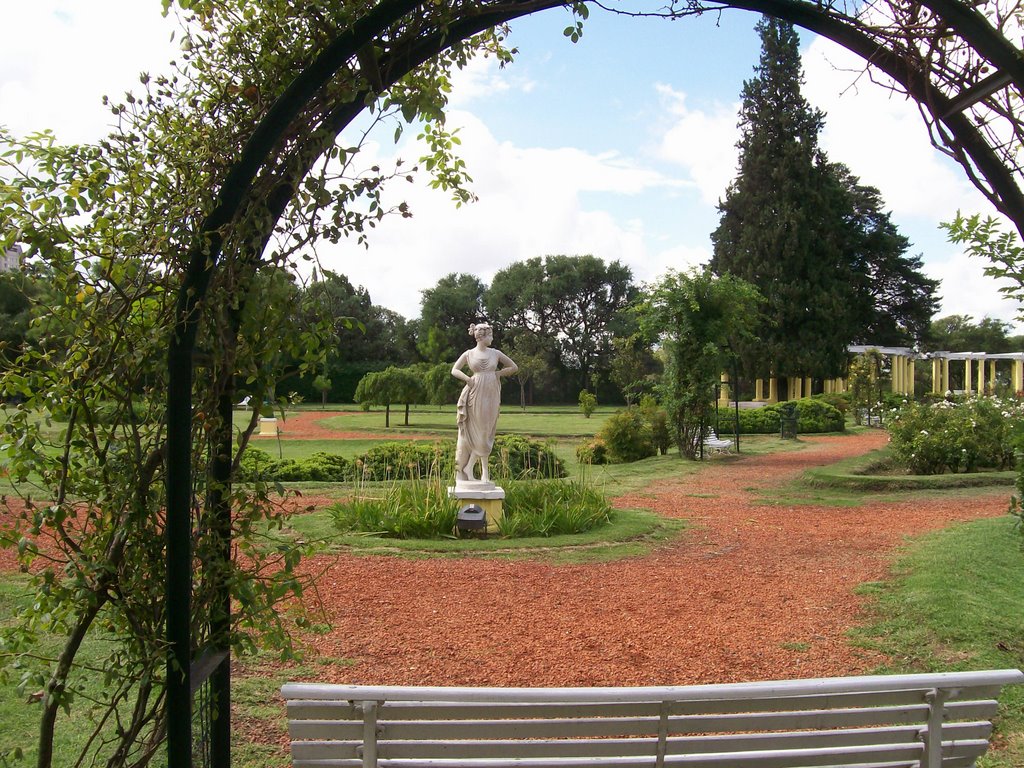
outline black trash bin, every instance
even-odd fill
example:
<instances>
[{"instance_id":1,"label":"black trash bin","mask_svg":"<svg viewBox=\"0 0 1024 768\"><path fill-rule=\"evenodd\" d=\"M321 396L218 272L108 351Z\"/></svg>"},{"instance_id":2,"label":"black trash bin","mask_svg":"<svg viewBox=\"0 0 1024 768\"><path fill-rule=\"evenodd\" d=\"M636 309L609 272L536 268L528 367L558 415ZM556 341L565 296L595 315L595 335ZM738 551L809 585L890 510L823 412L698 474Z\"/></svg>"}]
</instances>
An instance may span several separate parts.
<instances>
[{"instance_id":1,"label":"black trash bin","mask_svg":"<svg viewBox=\"0 0 1024 768\"><path fill-rule=\"evenodd\" d=\"M797 435L797 425L798 419L796 406L792 403L784 403L780 409L780 437L783 439L796 439Z\"/></svg>"}]
</instances>

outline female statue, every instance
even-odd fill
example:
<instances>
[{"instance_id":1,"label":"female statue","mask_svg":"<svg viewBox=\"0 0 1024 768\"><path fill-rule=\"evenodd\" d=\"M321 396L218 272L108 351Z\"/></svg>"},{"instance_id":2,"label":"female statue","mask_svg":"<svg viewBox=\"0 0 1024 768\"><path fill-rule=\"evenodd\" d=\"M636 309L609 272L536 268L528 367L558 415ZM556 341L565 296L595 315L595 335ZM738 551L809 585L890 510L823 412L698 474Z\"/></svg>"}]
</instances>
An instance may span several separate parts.
<instances>
[{"instance_id":1,"label":"female statue","mask_svg":"<svg viewBox=\"0 0 1024 768\"><path fill-rule=\"evenodd\" d=\"M471 324L468 333L476 339L476 346L461 355L452 368L452 375L466 384L459 397L457 409L456 484L474 481L473 464L480 462L480 482L489 483L488 459L493 447L500 402L500 378L514 374L519 368L511 359L498 350L489 348L494 336L488 324ZM467 366L473 374L469 376L463 371Z\"/></svg>"}]
</instances>

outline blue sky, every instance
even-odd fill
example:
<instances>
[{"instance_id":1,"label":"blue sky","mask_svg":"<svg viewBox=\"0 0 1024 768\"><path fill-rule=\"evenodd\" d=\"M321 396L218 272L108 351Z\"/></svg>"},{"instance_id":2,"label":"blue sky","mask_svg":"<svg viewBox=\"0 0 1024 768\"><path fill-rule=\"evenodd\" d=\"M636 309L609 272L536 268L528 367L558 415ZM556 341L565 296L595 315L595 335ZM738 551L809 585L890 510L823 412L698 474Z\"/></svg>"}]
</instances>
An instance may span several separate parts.
<instances>
[{"instance_id":1,"label":"blue sky","mask_svg":"<svg viewBox=\"0 0 1024 768\"><path fill-rule=\"evenodd\" d=\"M736 112L742 82L751 76L759 54L754 14L734 12L675 22L618 18L595 9L578 44L562 36L570 14L558 9L514 22L511 42L521 50L514 65L499 71L491 59L478 61L456 78L450 123L458 127L479 202L456 210L445 195L419 184L395 187L391 200L409 200L414 218L388 221L373 233L369 252L352 243L320 247L320 262L368 288L374 301L412 318L418 315L420 292L448 272L471 272L486 281L512 261L555 253L588 253L629 264L637 281L652 281L669 268L682 269L710 258L710 233L717 224L716 204L735 171ZM898 227L913 241L912 253L923 253L928 275L942 280L942 314L959 313L1013 320L1017 308L1002 299L978 262L947 243L937 224L958 210L992 212L955 166L930 147L916 108L858 76L859 61L826 41L801 32L807 82L804 94L828 115L822 142L832 159L846 163L866 183L879 187ZM8 39L0 53L0 121L17 133L48 127L69 142L96 139L109 121L99 99L132 88L139 70L158 71L175 51L169 41L170 22L160 17L158 0L36 0L32 5L3 0L4 28L26 31ZM367 162L414 161L423 153L410 131L396 148L387 128L368 146Z\"/></svg>"}]
</instances>

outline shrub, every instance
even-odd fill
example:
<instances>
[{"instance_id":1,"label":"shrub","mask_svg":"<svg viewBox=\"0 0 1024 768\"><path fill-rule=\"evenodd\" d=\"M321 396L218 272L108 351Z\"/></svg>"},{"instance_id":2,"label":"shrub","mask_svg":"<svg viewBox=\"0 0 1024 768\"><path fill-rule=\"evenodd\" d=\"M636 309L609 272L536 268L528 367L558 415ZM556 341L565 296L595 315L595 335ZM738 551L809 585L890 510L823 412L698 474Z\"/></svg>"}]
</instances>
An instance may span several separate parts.
<instances>
[{"instance_id":1,"label":"shrub","mask_svg":"<svg viewBox=\"0 0 1024 768\"><path fill-rule=\"evenodd\" d=\"M656 451L662 455L666 455L670 446L671 438L668 426L668 415L665 410L658 406L653 398L646 397L641 400L640 411L650 431L652 443Z\"/></svg>"},{"instance_id":2,"label":"shrub","mask_svg":"<svg viewBox=\"0 0 1024 768\"><path fill-rule=\"evenodd\" d=\"M499 435L496 439L491 458L492 467L491 473L494 478L511 479L560 478L567 476L564 462L555 454L552 443L543 443L518 435Z\"/></svg>"},{"instance_id":3,"label":"shrub","mask_svg":"<svg viewBox=\"0 0 1024 768\"><path fill-rule=\"evenodd\" d=\"M940 474L946 472L972 472L982 469L1002 469L1013 465L1015 448L1020 442L1019 435L1024 407L1015 402L988 398L971 398L960 402L945 400L930 404L912 402L903 404L890 418L888 427L894 459L914 474Z\"/></svg>"},{"instance_id":4,"label":"shrub","mask_svg":"<svg viewBox=\"0 0 1024 768\"><path fill-rule=\"evenodd\" d=\"M576 455L577 459L581 464L598 465L608 464L607 448L604 442L599 438L595 438L579 445L576 449Z\"/></svg>"},{"instance_id":5,"label":"shrub","mask_svg":"<svg viewBox=\"0 0 1024 768\"><path fill-rule=\"evenodd\" d=\"M456 518L463 501L448 497L444 481L437 477L426 480L392 484L374 496L360 496L328 508L337 528L344 532L357 532L402 539L434 539L455 536ZM557 480L531 481L513 481L505 487L504 515L499 522L499 534L504 537L550 536L584 532L612 520L613 510L602 494L578 481L566 482Z\"/></svg>"},{"instance_id":6,"label":"shrub","mask_svg":"<svg viewBox=\"0 0 1024 768\"><path fill-rule=\"evenodd\" d=\"M307 459L301 462L303 466L304 480L330 482L344 482L354 478L355 468L351 461L339 455L322 452L316 452Z\"/></svg>"},{"instance_id":7,"label":"shrub","mask_svg":"<svg viewBox=\"0 0 1024 768\"><path fill-rule=\"evenodd\" d=\"M578 399L579 407L585 418L590 418L597 406L597 396L585 389L579 393Z\"/></svg>"},{"instance_id":8,"label":"shrub","mask_svg":"<svg viewBox=\"0 0 1024 768\"><path fill-rule=\"evenodd\" d=\"M797 400L796 405L798 421L798 431L804 433L813 433L843 431L845 427L845 420L842 412L834 406L823 400L811 397Z\"/></svg>"},{"instance_id":9,"label":"shrub","mask_svg":"<svg viewBox=\"0 0 1024 768\"><path fill-rule=\"evenodd\" d=\"M429 477L434 474L445 476L454 476L454 443L450 441L438 441L433 443L419 442L390 442L371 447L355 461L359 480L370 481L405 480Z\"/></svg>"},{"instance_id":10,"label":"shrub","mask_svg":"<svg viewBox=\"0 0 1024 768\"><path fill-rule=\"evenodd\" d=\"M822 400L838 410L841 414L845 415L849 409L851 399L849 393L823 393L812 396L812 399Z\"/></svg>"},{"instance_id":11,"label":"shrub","mask_svg":"<svg viewBox=\"0 0 1024 768\"><path fill-rule=\"evenodd\" d=\"M260 449L249 446L243 453L240 463L240 479L245 481L266 480L272 480L276 479L274 472L275 465L279 464L279 460L275 459L268 453Z\"/></svg>"},{"instance_id":12,"label":"shrub","mask_svg":"<svg viewBox=\"0 0 1024 768\"><path fill-rule=\"evenodd\" d=\"M446 440L433 442L390 442L374 446L353 461L339 455L319 452L305 459L275 459L265 451L250 447L246 449L241 464L240 479L285 482L320 481L328 482L414 480L436 476L448 478L454 477L454 441ZM516 435L505 435L497 437L491 459L491 476L496 479L559 478L567 475L564 462L556 456L551 445Z\"/></svg>"},{"instance_id":13,"label":"shrub","mask_svg":"<svg viewBox=\"0 0 1024 768\"><path fill-rule=\"evenodd\" d=\"M628 463L655 455L655 449L650 429L638 408L628 408L617 411L608 418L598 435L606 447L609 463Z\"/></svg>"},{"instance_id":14,"label":"shrub","mask_svg":"<svg viewBox=\"0 0 1024 768\"><path fill-rule=\"evenodd\" d=\"M841 431L845 428L845 419L840 411L820 398L805 398L792 402L795 406L798 420L797 431L804 434ZM769 434L778 433L781 428L781 410L787 404L779 403L751 409L740 409L739 414L739 430L741 434ZM716 429L717 434L732 434L735 427L735 411L719 411Z\"/></svg>"}]
</instances>

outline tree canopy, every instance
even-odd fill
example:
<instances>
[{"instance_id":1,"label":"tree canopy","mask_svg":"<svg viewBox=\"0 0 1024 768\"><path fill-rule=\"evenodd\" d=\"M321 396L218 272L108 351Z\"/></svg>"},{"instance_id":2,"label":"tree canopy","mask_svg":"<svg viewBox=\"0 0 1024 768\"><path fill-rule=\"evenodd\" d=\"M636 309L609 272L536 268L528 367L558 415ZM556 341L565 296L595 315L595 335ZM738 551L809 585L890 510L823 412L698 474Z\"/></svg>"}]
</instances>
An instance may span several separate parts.
<instances>
[{"instance_id":1,"label":"tree canopy","mask_svg":"<svg viewBox=\"0 0 1024 768\"><path fill-rule=\"evenodd\" d=\"M594 386L594 378L607 377L612 338L626 319L623 311L633 302L637 292L630 269L618 261L607 263L592 255L575 256L553 255L517 263L497 272L484 296L487 314L503 331L515 347L547 349L553 355L552 364L569 375L574 398L579 390Z\"/></svg>"},{"instance_id":2,"label":"tree canopy","mask_svg":"<svg viewBox=\"0 0 1024 768\"><path fill-rule=\"evenodd\" d=\"M739 171L720 205L721 221L712 236L715 251L711 263L715 272L734 274L755 284L765 297L758 345L742 350L748 372L759 375L834 377L845 372L848 344L863 339L875 343L912 343L922 338L937 304L937 283L920 274L921 258L905 256L910 242L900 234L884 209L879 190L865 186L843 165L830 162L817 142L825 117L800 94L803 78L796 33L789 23L764 17L757 26L763 44L755 76L743 85Z\"/></svg>"},{"instance_id":3,"label":"tree canopy","mask_svg":"<svg viewBox=\"0 0 1024 768\"><path fill-rule=\"evenodd\" d=\"M660 388L662 404L668 415L669 429L681 455L691 459L697 458L713 411L714 394L721 372L726 369L736 349L755 340L759 304L763 299L754 286L732 275L715 276L708 267L684 273L671 272L655 284L639 310L643 326L650 337L658 340L664 356L664 374Z\"/></svg>"}]
</instances>

